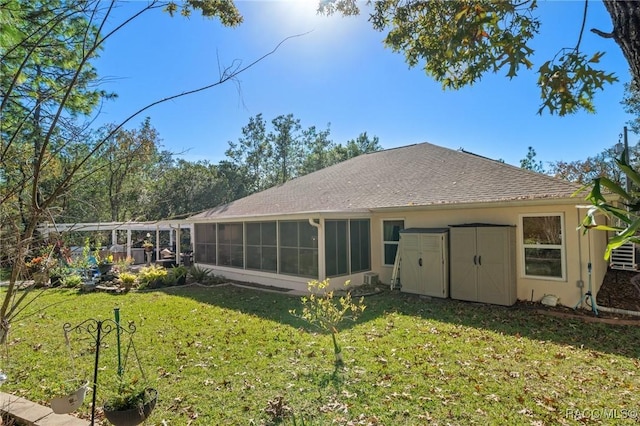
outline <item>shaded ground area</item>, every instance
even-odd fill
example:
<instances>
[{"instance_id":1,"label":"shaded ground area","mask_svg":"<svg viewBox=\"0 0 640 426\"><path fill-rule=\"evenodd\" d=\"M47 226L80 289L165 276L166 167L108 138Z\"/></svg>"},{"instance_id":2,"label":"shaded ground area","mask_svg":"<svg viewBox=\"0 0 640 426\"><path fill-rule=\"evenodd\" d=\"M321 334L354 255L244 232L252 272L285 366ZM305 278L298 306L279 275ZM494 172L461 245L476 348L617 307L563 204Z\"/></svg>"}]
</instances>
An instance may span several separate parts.
<instances>
[{"instance_id":1,"label":"shaded ground area","mask_svg":"<svg viewBox=\"0 0 640 426\"><path fill-rule=\"evenodd\" d=\"M627 271L609 270L606 275L602 286L597 295L597 304L603 306L635 311L640 311L640 293L630 282L631 278L638 274L638 272Z\"/></svg>"}]
</instances>

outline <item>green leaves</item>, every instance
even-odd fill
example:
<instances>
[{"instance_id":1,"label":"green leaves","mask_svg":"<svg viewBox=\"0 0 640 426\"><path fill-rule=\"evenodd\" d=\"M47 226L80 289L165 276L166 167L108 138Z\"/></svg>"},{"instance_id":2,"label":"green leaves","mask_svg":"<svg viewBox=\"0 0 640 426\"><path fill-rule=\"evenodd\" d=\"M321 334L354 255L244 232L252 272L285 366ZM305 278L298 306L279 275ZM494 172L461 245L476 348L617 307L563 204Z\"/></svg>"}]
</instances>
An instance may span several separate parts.
<instances>
[{"instance_id":1,"label":"green leaves","mask_svg":"<svg viewBox=\"0 0 640 426\"><path fill-rule=\"evenodd\" d=\"M506 67L506 75L510 78L516 76L522 66L530 69L533 65L530 58L534 51L527 44L538 31L539 21L530 14L536 7L536 1L526 1L521 3L478 1L448 1L406 2L383 1L375 3L375 12L370 20L379 31L390 29L384 43L396 52L403 52L407 63L412 67L424 62L424 71L442 84L443 88L457 89L478 81L487 72L498 72Z\"/></svg>"},{"instance_id":2,"label":"green leaves","mask_svg":"<svg viewBox=\"0 0 640 426\"><path fill-rule=\"evenodd\" d=\"M379 0L372 1L374 10L369 19L374 29L388 32L384 40L385 45L394 51L404 54L405 60L410 67L422 65L425 73L443 85L443 89L457 89L476 83L487 73L504 71L506 76L510 79L518 75L522 67L533 69L531 41L539 32L541 22L534 14L537 8L537 0L486 1L482 0L416 1ZM540 65L538 85L541 89L542 104L537 113L547 110L552 114L567 115L582 109L594 113L593 97L596 92L603 89L605 84L617 81L615 75L594 68L600 61L604 53L600 51L588 56L580 52L579 46L582 33L576 32L577 46L567 52L563 49L556 57ZM318 11L328 14L339 12L346 16L359 13L356 0L323 0ZM634 40L621 40L626 58L637 57ZM637 12L623 13L619 11L617 17L610 7L609 12L614 20L627 21Z\"/></svg>"},{"instance_id":3,"label":"green leaves","mask_svg":"<svg viewBox=\"0 0 640 426\"><path fill-rule=\"evenodd\" d=\"M169 1L163 10L173 17L177 11L184 17L189 18L193 10L199 10L204 18L219 18L223 25L233 27L237 26L243 22L243 18L235 6L233 1L229 0L187 0L183 2Z\"/></svg>"},{"instance_id":4,"label":"green leaves","mask_svg":"<svg viewBox=\"0 0 640 426\"><path fill-rule=\"evenodd\" d=\"M308 283L309 296L300 298L303 306L302 313L298 315L295 310L290 310L291 314L300 318L323 331L331 333L336 357L336 363L341 363L341 349L337 342L336 337L339 325L345 320L356 321L359 316L365 309L364 298L356 302L352 301L351 295L348 291L344 296L335 299L333 290L327 290L330 284L329 279L322 281L313 280ZM348 280L345 285L345 288L350 284Z\"/></svg>"},{"instance_id":5,"label":"green leaves","mask_svg":"<svg viewBox=\"0 0 640 426\"><path fill-rule=\"evenodd\" d=\"M591 184L586 185L574 193L574 196L586 188L592 187L586 198L593 206L589 209L582 222L581 226L586 232L590 230L607 231L612 231L617 233L609 239L604 258L609 259L613 250L627 243L632 242L640 243L640 239L637 234L640 227L640 199L632 185L628 191L609 178L603 176L593 180ZM626 160L627 154L625 150L619 159L616 159L616 163L626 176L636 187L640 187L640 175ZM613 224L598 224L596 215L602 215L611 220ZM602 189L606 190L605 194Z\"/></svg>"},{"instance_id":6,"label":"green leaves","mask_svg":"<svg viewBox=\"0 0 640 426\"><path fill-rule=\"evenodd\" d=\"M561 116L573 113L580 109L593 113L595 109L593 103L593 98L597 90L603 90L605 83L610 84L618 80L613 73L609 73L593 68L590 64L596 64L605 53L597 52L590 58L576 50L572 50L567 53L562 53L557 64L554 60L545 62L539 69L538 85L541 90L541 96L543 103L537 113L541 114L546 108L552 114L557 113Z\"/></svg>"}]
</instances>

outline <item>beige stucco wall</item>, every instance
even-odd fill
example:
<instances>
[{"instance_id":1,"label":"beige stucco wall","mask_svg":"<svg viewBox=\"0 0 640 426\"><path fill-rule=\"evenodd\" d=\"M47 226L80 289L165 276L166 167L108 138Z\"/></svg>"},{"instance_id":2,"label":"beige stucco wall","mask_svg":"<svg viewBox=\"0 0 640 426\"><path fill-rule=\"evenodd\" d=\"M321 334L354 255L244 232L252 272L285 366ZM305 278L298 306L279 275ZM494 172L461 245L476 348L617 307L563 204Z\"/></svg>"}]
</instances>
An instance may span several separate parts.
<instances>
[{"instance_id":1,"label":"beige stucco wall","mask_svg":"<svg viewBox=\"0 0 640 426\"><path fill-rule=\"evenodd\" d=\"M571 200L568 202L547 204L523 202L506 206L497 205L490 207L457 206L453 208L427 208L411 207L389 211L371 212L371 272L378 274L382 283L389 285L393 268L382 264L383 255L382 224L384 220L404 220L405 227L440 228L468 223L483 223L503 225L512 225L516 227L516 282L518 300L539 301L546 293L559 297L559 304L572 307L577 304L588 289L589 281L588 262L592 261L591 280L593 293L597 294L607 270L607 264L603 258L607 237L604 232L593 231L586 235L577 229L586 211L575 206L581 200ZM529 278L524 277L522 239L520 219L524 214L561 214L563 218L566 274L563 280L551 279ZM306 291L309 279L235 268L215 267L208 265L200 265L234 280L253 282L302 291ZM331 278L332 288L340 288L347 279L356 285L364 283L364 273ZM316 223L322 224L325 218L343 219L348 217L340 213L299 215L295 219L313 218ZM367 213L352 214L350 218L367 218ZM319 234L319 247L324 245L323 233ZM293 219L290 217L271 217L267 220ZM324 266L323 260L319 259L321 271ZM578 287L579 282L583 283L582 288Z\"/></svg>"},{"instance_id":2,"label":"beige stucco wall","mask_svg":"<svg viewBox=\"0 0 640 426\"><path fill-rule=\"evenodd\" d=\"M523 202L516 206L474 207L467 208L417 209L388 211L374 213L372 217L372 271L379 273L382 282L389 284L393 267L383 265L382 230L384 220L404 220L405 228L421 227L426 228L438 228L469 223L484 223L504 225L512 225L516 227L516 264L517 296L518 300L529 300L538 301L546 294L552 294L559 297L559 304L572 307L580 301L582 296L588 289L589 275L588 271L589 255L592 263L591 279L594 295L600 287L607 269L607 264L603 258L606 242L605 232L593 231L586 235L577 229L585 212L572 203L545 205L528 204ZM561 214L564 222L564 234L566 274L564 280L550 279L528 278L524 276L522 241L520 218L522 214L542 214L544 213ZM583 288L578 287L578 282L583 282Z\"/></svg>"}]
</instances>

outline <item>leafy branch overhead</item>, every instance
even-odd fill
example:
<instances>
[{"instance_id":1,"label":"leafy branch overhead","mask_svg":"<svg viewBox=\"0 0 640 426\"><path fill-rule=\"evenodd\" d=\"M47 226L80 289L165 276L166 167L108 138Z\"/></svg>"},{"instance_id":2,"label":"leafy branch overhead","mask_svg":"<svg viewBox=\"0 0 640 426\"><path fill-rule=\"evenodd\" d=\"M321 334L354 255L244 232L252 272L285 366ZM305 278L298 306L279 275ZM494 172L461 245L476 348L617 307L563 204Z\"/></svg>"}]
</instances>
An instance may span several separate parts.
<instances>
[{"instance_id":1,"label":"leafy branch overhead","mask_svg":"<svg viewBox=\"0 0 640 426\"><path fill-rule=\"evenodd\" d=\"M540 32L541 21L536 14L538 4L536 0L487 1L450 1L368 0L367 5L373 8L369 19L374 29L386 33L384 44L395 52L403 53L410 67L422 66L426 74L442 84L443 89L457 89L476 83L486 74L503 72L510 79L518 75L521 69L534 69L532 41ZM560 47L555 57L546 61L538 68L541 103L538 113L548 110L551 114L566 115L582 110L595 113L593 99L596 93L618 79L614 74L598 68L604 52L585 53L580 47L590 4L585 0L581 29L576 34L575 46L568 48ZM632 79L640 82L640 10L640 2L605 1L605 6L612 18L613 32L607 33L595 28L590 31L600 36L613 39L621 49L631 69ZM328 14L356 15L360 13L357 0L330 0L321 2L318 12Z\"/></svg>"}]
</instances>

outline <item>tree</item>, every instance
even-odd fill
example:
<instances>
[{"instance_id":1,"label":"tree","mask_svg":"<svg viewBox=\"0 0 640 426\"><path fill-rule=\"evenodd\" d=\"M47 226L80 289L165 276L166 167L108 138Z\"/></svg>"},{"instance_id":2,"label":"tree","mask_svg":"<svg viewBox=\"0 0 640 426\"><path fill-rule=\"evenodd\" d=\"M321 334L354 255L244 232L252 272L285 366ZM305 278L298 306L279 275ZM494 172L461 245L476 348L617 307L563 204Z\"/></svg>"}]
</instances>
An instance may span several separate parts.
<instances>
[{"instance_id":1,"label":"tree","mask_svg":"<svg viewBox=\"0 0 640 426\"><path fill-rule=\"evenodd\" d=\"M161 140L157 132L150 124L150 118L147 117L138 130L125 130L121 129L107 142L106 151L102 158L106 160L107 166L106 170L107 176L109 203L112 221L121 221L127 219L126 208L136 204L137 199L136 192L141 188L144 177L140 175L154 166Z\"/></svg>"},{"instance_id":2,"label":"tree","mask_svg":"<svg viewBox=\"0 0 640 426\"><path fill-rule=\"evenodd\" d=\"M536 162L535 158L537 154L535 150L530 146L528 150L527 154L525 158L520 160L520 166L521 168L533 171L540 173L545 173L544 167L542 161Z\"/></svg>"},{"instance_id":3,"label":"tree","mask_svg":"<svg viewBox=\"0 0 640 426\"><path fill-rule=\"evenodd\" d=\"M242 18L231 1L184 0L179 8L176 2L152 0L139 4L139 11L120 22L114 22L111 13L117 5L117 1L104 2L97 0L6 0L0 7L0 22L3 26L0 38L0 112L2 116L0 154L0 214L2 218L2 246L12 266L11 276L0 311L0 342L4 341L10 322L27 293L16 299L16 282L25 272L25 259L30 258L38 224L55 218L66 195L91 178L91 165L97 164L96 155L127 122L157 104L215 87L231 80L275 52L284 40L270 52L245 66L236 63L230 67L221 67L219 77L210 84L158 100L141 108L97 140L91 137L90 121L85 122L99 102L111 98L109 94L96 89L99 83L97 72L91 64L108 38L147 12L162 9L172 15L178 12L185 17L198 9L204 17L219 19L225 25L234 26L242 22Z\"/></svg>"},{"instance_id":4,"label":"tree","mask_svg":"<svg viewBox=\"0 0 640 426\"><path fill-rule=\"evenodd\" d=\"M559 161L550 163L550 167L548 173L563 179L582 184L587 184L595 179L603 176L620 185L623 180L623 174L616 164L616 154L615 147L611 147L593 157L589 157L585 160L581 160L569 162ZM631 152L631 158L638 159L638 148L636 145Z\"/></svg>"},{"instance_id":5,"label":"tree","mask_svg":"<svg viewBox=\"0 0 640 426\"><path fill-rule=\"evenodd\" d=\"M306 154L299 172L300 175L305 175L324 168L334 164L334 160L331 156L331 152L333 144L330 138L330 129L328 124L326 130L317 130L314 125L303 131L303 144Z\"/></svg>"},{"instance_id":6,"label":"tree","mask_svg":"<svg viewBox=\"0 0 640 426\"><path fill-rule=\"evenodd\" d=\"M486 0L464 1L370 0L366 3L373 6L370 20L375 30L388 32L383 43L394 51L404 53L406 62L412 67L422 64L426 74L442 84L443 88L456 89L475 83L486 73L504 72L509 79L515 77L522 68L530 69L534 67L531 41L539 32L541 23L536 14L537 0L490 1ZM560 49L555 56L538 65L538 83L541 93L542 104L538 112L547 111L561 115L573 113L581 109L594 113L593 99L596 92L603 89L604 85L618 80L613 74L596 68L604 52L583 53L581 44L589 3L584 1L583 28L576 36L576 44L571 48ZM628 63L633 81L640 85L640 2L632 1L602 0L612 20L613 28L609 33L596 28L590 31L603 37L612 39L617 43ZM357 0L328 0L320 3L319 12L329 14L337 12L348 16L360 13Z\"/></svg>"},{"instance_id":7,"label":"tree","mask_svg":"<svg viewBox=\"0 0 640 426\"><path fill-rule=\"evenodd\" d=\"M310 173L362 154L382 150L378 137L369 138L365 131L355 139L347 141L346 145L336 144L330 139L330 125L324 130L319 130L315 125L303 130L299 119L290 114L278 116L271 121L272 128L267 131L267 124L262 115L262 113L250 118L248 124L242 128L242 134L237 143L230 141L226 152L227 160L218 166L234 179L228 193L240 196L248 195L285 182L296 177Z\"/></svg>"},{"instance_id":8,"label":"tree","mask_svg":"<svg viewBox=\"0 0 640 426\"><path fill-rule=\"evenodd\" d=\"M627 83L625 86L625 95L622 102L625 112L634 116L628 123L630 131L634 132L635 134L640 135L640 84L635 84Z\"/></svg>"},{"instance_id":9,"label":"tree","mask_svg":"<svg viewBox=\"0 0 640 426\"><path fill-rule=\"evenodd\" d=\"M273 166L273 185L282 184L295 177L302 163L303 152L300 132L301 128L300 120L293 117L293 114L279 116L272 120L273 131L268 134L267 139L272 147L272 155L271 159Z\"/></svg>"},{"instance_id":10,"label":"tree","mask_svg":"<svg viewBox=\"0 0 640 426\"><path fill-rule=\"evenodd\" d=\"M344 155L338 161L343 161L361 155L373 152L380 151L382 147L379 142L379 138L375 135L371 140L365 131L355 139L347 141L344 152Z\"/></svg>"},{"instance_id":11,"label":"tree","mask_svg":"<svg viewBox=\"0 0 640 426\"><path fill-rule=\"evenodd\" d=\"M229 148L225 151L225 155L234 163L242 167L247 178L248 189L251 193L260 191L270 186L268 175L269 167L269 159L271 158L273 150L271 145L267 139L266 128L266 122L260 113L254 117L250 117L249 123L242 128L242 137L238 139L238 143L229 142Z\"/></svg>"}]
</instances>

